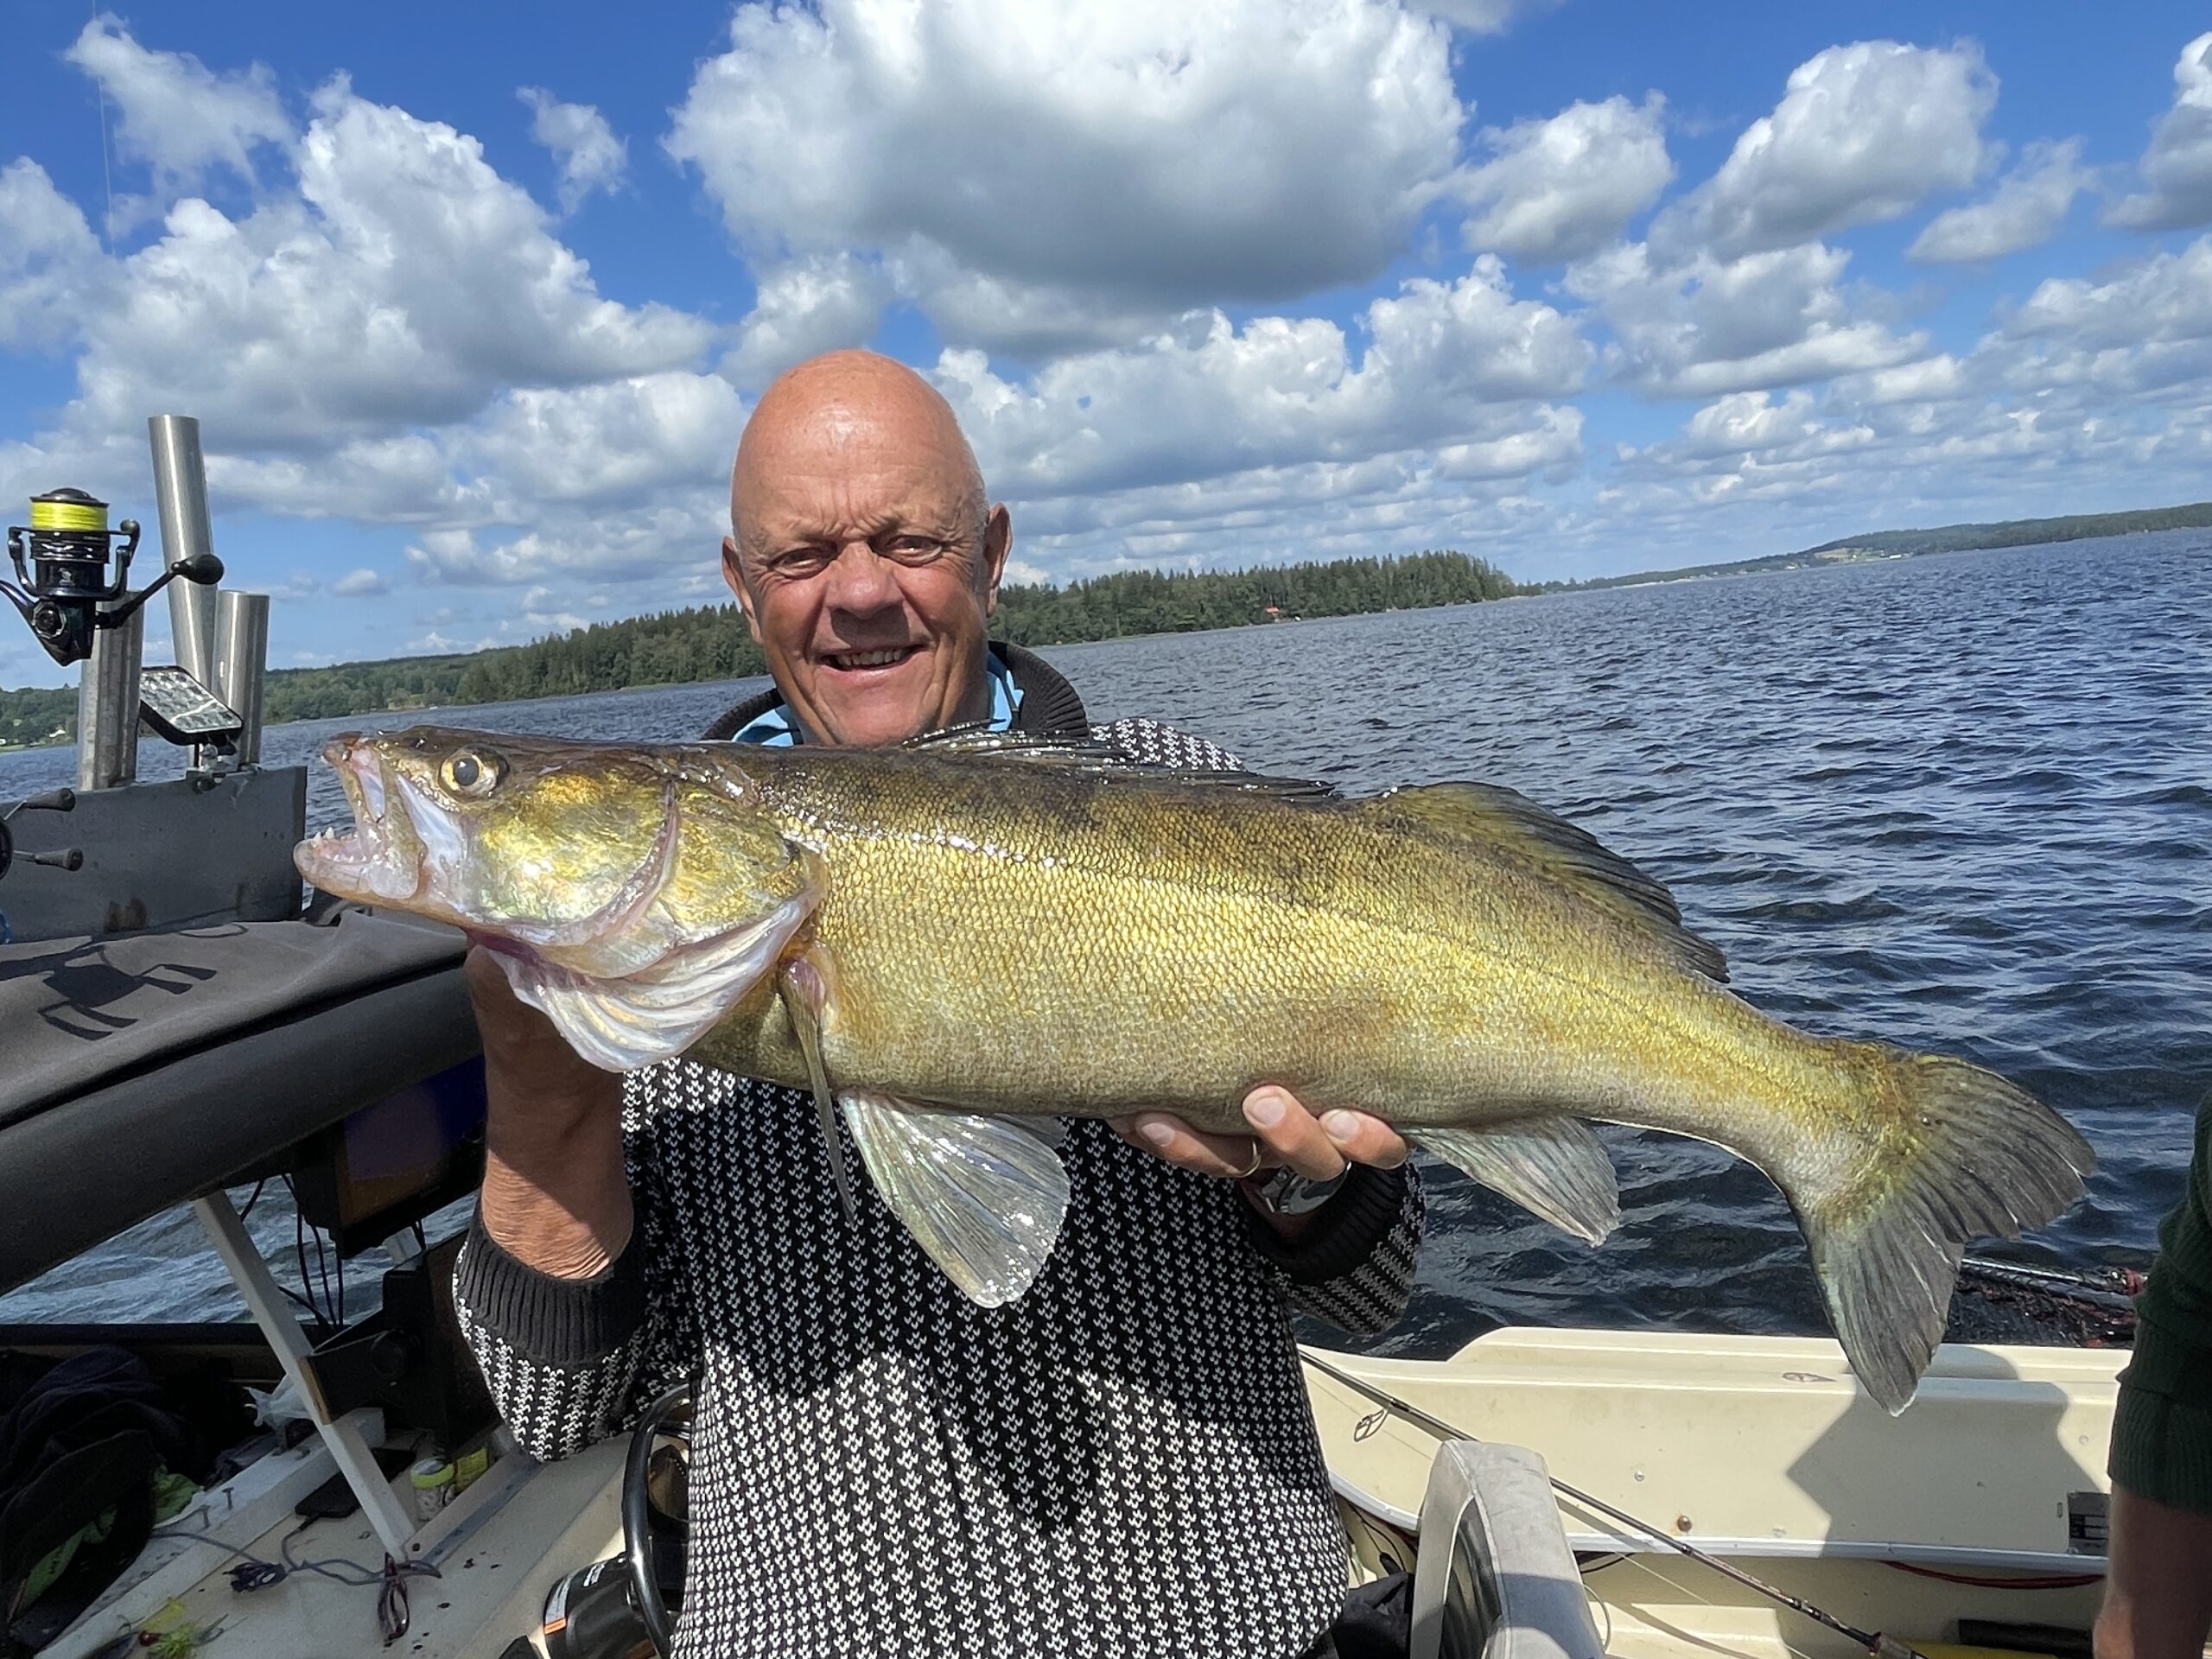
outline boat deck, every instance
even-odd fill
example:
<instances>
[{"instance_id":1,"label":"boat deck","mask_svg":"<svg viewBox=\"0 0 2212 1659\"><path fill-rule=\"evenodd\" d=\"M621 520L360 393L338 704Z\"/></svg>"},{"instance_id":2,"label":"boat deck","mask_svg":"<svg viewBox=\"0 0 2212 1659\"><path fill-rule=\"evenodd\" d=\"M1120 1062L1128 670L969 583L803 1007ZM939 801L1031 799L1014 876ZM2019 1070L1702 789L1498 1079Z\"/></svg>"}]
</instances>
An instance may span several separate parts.
<instances>
[{"instance_id":1,"label":"boat deck","mask_svg":"<svg viewBox=\"0 0 2212 1659\"><path fill-rule=\"evenodd\" d=\"M168 1525L140 1560L157 1571L92 1609L41 1659L95 1659L122 1634L149 1624L221 1630L212 1653L226 1659L346 1659L386 1652L409 1659L498 1659L517 1636L536 1629L552 1585L575 1569L620 1549L617 1491L625 1446L617 1440L551 1465L512 1453L423 1529L412 1556L437 1573L408 1575L409 1630L387 1649L378 1620L378 1587L290 1571L277 1583L244 1592L232 1588L232 1570L246 1554L264 1561L341 1562L347 1577L375 1580L382 1571L384 1551L362 1516L303 1522L291 1507L332 1473L330 1458L312 1445L265 1461L232 1484L227 1506L220 1492Z\"/></svg>"}]
</instances>

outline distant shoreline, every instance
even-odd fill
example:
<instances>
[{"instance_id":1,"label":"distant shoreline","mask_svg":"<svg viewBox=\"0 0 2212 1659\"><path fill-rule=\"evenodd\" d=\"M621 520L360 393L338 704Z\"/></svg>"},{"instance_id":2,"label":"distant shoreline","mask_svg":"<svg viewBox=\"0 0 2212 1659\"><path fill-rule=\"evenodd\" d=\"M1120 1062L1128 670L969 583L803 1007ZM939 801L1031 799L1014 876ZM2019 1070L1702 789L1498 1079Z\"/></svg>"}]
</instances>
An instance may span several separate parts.
<instances>
[{"instance_id":1,"label":"distant shoreline","mask_svg":"<svg viewBox=\"0 0 2212 1659\"><path fill-rule=\"evenodd\" d=\"M2167 508L1861 533L1792 553L1580 581L1518 583L1484 562L1452 550L1230 572L1123 572L1060 588L1017 586L1002 590L1001 618L1009 638L1036 649L1053 649L1352 615L1891 561L1954 552L2002 550L2212 526L2212 501ZM364 660L321 669L280 670L270 674L270 722L403 712L429 707L515 702L753 677L766 670L723 607L625 620L535 642L448 656ZM74 687L0 690L0 730L72 728L70 734L30 740L0 734L0 754L73 743ZM620 659L630 671L606 683L592 683Z\"/></svg>"}]
</instances>

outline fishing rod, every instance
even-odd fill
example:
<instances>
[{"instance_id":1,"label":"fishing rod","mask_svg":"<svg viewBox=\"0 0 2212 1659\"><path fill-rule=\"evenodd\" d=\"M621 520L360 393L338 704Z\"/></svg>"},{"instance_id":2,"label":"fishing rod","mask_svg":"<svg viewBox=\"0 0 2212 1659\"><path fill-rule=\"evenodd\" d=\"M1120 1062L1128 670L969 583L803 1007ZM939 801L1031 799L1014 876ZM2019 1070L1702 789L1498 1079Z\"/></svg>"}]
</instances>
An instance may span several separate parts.
<instances>
[{"instance_id":1,"label":"fishing rod","mask_svg":"<svg viewBox=\"0 0 2212 1659\"><path fill-rule=\"evenodd\" d=\"M1569 1500L1640 1533L1853 1641L1878 1659L1926 1659L1916 1649L1882 1632L1861 1630L1802 1599L1761 1580L1726 1561L1552 1476L1549 1484ZM1301 1345L1301 1355L1307 1364L1376 1402L1385 1413L1395 1414L1442 1440L1478 1440L1481 1438L1449 1423L1315 1355Z\"/></svg>"},{"instance_id":2,"label":"fishing rod","mask_svg":"<svg viewBox=\"0 0 2212 1659\"><path fill-rule=\"evenodd\" d=\"M1993 1280L2113 1310L2133 1310L2134 1296L2143 1288L2144 1274L2133 1269L2116 1268L2101 1268L2095 1275L2075 1270L2056 1269L1968 1255L1961 1261L1961 1269Z\"/></svg>"}]
</instances>

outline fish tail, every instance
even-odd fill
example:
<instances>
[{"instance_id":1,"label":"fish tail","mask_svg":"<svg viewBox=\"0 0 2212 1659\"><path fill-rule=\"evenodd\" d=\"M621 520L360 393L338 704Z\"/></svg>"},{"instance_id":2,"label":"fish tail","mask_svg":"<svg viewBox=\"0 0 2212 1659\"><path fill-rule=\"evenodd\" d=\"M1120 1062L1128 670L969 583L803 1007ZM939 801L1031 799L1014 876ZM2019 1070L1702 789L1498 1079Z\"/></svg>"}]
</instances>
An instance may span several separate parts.
<instances>
[{"instance_id":1,"label":"fish tail","mask_svg":"<svg viewBox=\"0 0 2212 1659\"><path fill-rule=\"evenodd\" d=\"M1854 1158L1821 1156L1810 1147L1799 1169L1777 1173L1806 1233L1814 1266L1836 1335L1869 1395L1892 1414L1904 1408L1942 1338L1965 1243L1976 1236L2012 1236L2054 1219L2080 1196L2095 1159L2087 1141L2058 1114L1998 1075L1959 1059L1908 1053L1880 1044L1840 1043L1871 1118L1872 1138Z\"/></svg>"}]
</instances>

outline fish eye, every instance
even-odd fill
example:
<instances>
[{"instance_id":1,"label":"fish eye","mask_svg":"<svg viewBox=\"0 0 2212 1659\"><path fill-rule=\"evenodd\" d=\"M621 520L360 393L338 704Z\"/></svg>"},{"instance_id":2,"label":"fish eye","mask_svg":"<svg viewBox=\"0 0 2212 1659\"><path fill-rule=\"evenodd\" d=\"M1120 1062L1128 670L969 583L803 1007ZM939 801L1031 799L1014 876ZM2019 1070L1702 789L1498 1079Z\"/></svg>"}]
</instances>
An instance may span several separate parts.
<instances>
[{"instance_id":1,"label":"fish eye","mask_svg":"<svg viewBox=\"0 0 2212 1659\"><path fill-rule=\"evenodd\" d=\"M486 751L463 749L448 757L441 766L441 779L455 794L468 797L483 797L495 789L505 775L505 764L499 755Z\"/></svg>"}]
</instances>

